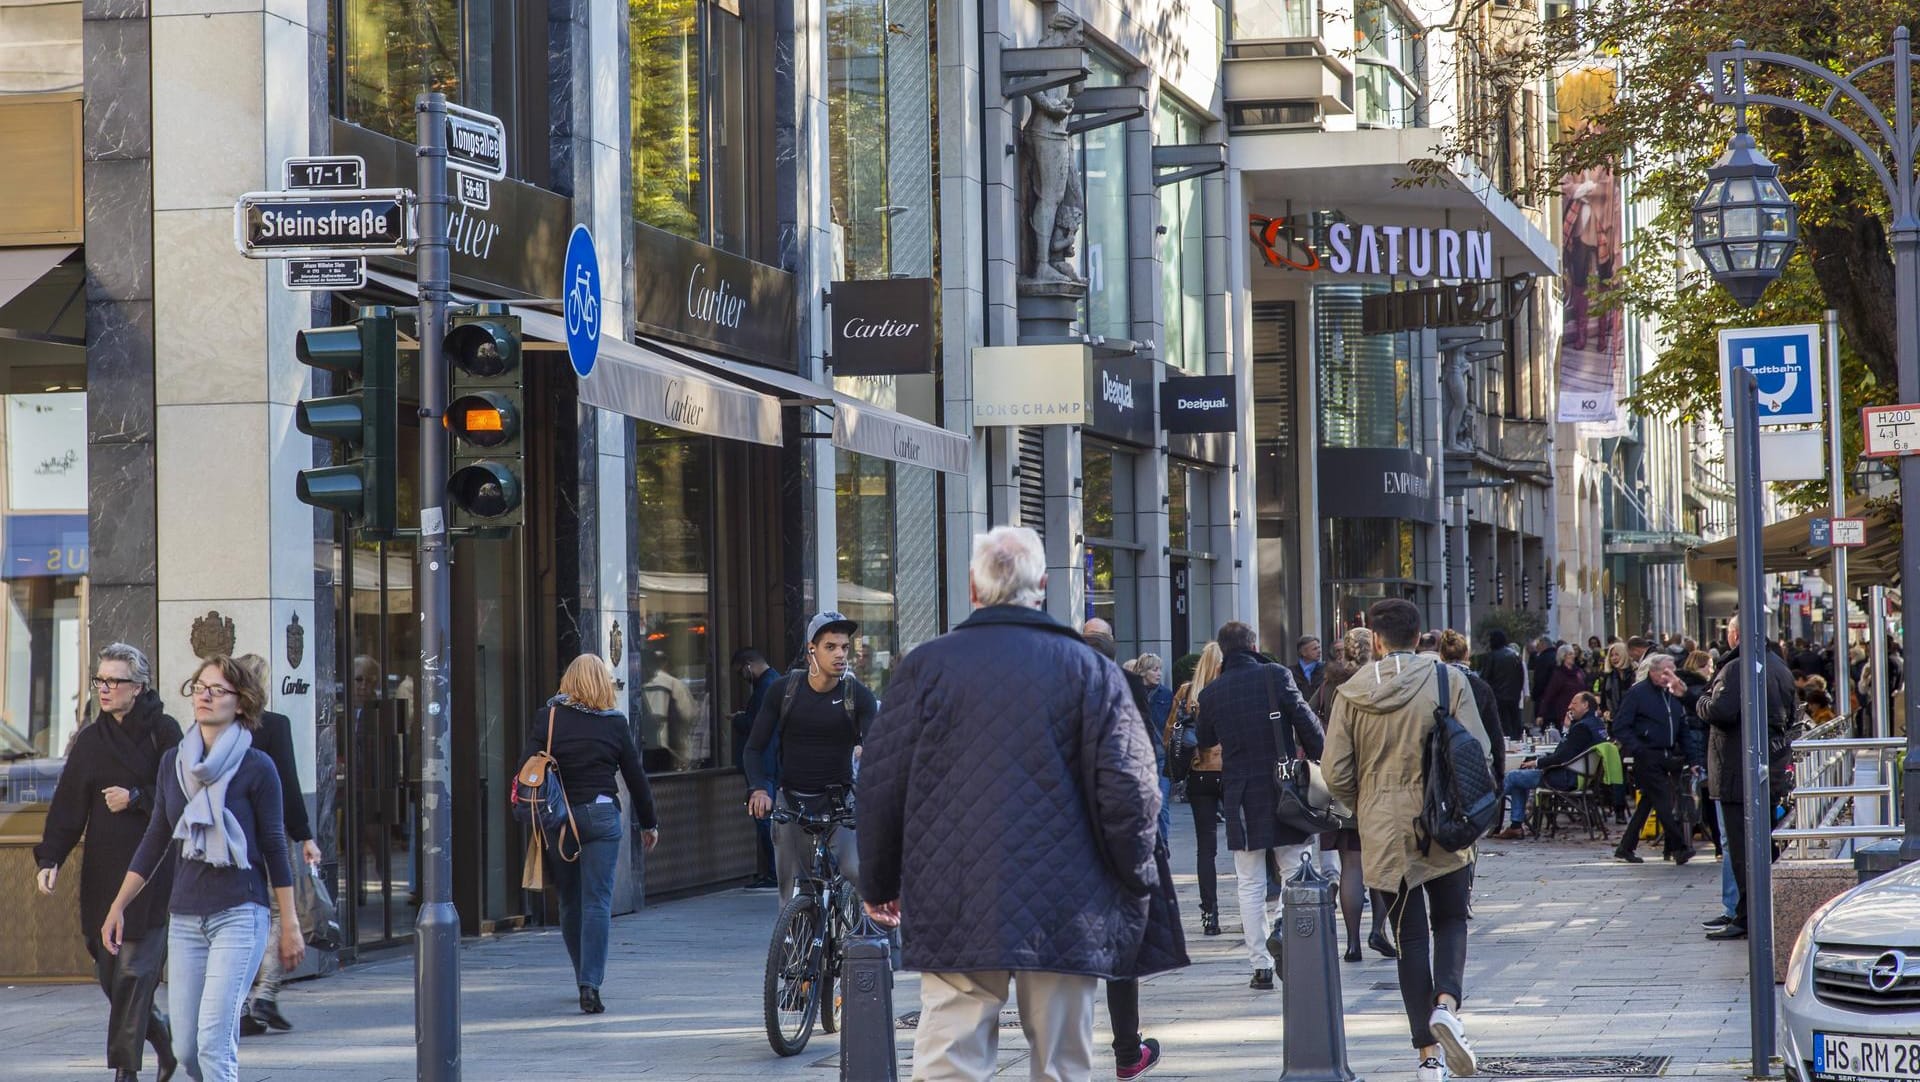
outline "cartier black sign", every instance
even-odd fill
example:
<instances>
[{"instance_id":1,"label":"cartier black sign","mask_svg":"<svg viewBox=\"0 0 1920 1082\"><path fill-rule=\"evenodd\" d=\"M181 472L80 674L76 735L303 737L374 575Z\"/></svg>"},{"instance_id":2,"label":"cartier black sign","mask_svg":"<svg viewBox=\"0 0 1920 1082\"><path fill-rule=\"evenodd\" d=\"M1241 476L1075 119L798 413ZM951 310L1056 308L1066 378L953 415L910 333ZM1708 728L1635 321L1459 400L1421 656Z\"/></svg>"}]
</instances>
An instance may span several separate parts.
<instances>
[{"instance_id":1,"label":"cartier black sign","mask_svg":"<svg viewBox=\"0 0 1920 1082\"><path fill-rule=\"evenodd\" d=\"M796 311L794 277L787 272L647 226L633 225L635 246L635 322L643 333L788 371L799 369L792 342Z\"/></svg>"},{"instance_id":2,"label":"cartier black sign","mask_svg":"<svg viewBox=\"0 0 1920 1082\"><path fill-rule=\"evenodd\" d=\"M835 376L865 376L929 374L933 371L933 281L928 278L833 282L829 298L832 312L830 353Z\"/></svg>"},{"instance_id":3,"label":"cartier black sign","mask_svg":"<svg viewBox=\"0 0 1920 1082\"><path fill-rule=\"evenodd\" d=\"M1423 454L1401 449L1323 447L1318 451L1319 509L1322 518L1387 518L1434 522L1440 517L1432 460Z\"/></svg>"},{"instance_id":4,"label":"cartier black sign","mask_svg":"<svg viewBox=\"0 0 1920 1082\"><path fill-rule=\"evenodd\" d=\"M1362 333L1381 334L1445 327L1467 326L1507 320L1515 316L1530 293L1533 277L1522 274L1500 281L1481 281L1369 295L1362 299Z\"/></svg>"},{"instance_id":5,"label":"cartier black sign","mask_svg":"<svg viewBox=\"0 0 1920 1082\"><path fill-rule=\"evenodd\" d=\"M1234 376L1224 375L1170 378L1161 385L1161 404L1162 426L1167 432L1184 433L1231 432L1237 429L1236 389Z\"/></svg>"},{"instance_id":6,"label":"cartier black sign","mask_svg":"<svg viewBox=\"0 0 1920 1082\"><path fill-rule=\"evenodd\" d=\"M1142 445L1153 445L1156 441L1154 394L1155 363L1150 359L1134 357L1114 357L1096 361L1091 370L1090 402L1092 415L1091 428L1098 433Z\"/></svg>"},{"instance_id":7,"label":"cartier black sign","mask_svg":"<svg viewBox=\"0 0 1920 1082\"><path fill-rule=\"evenodd\" d=\"M567 243L574 224L570 198L512 179L491 182L490 205L484 210L458 205L448 208L451 277L458 290L492 296L552 298L561 296L561 272ZM336 119L331 126L332 153L365 158L367 181L371 186L413 188L417 186L416 153L414 146ZM412 270L412 258L379 260L384 264Z\"/></svg>"}]
</instances>

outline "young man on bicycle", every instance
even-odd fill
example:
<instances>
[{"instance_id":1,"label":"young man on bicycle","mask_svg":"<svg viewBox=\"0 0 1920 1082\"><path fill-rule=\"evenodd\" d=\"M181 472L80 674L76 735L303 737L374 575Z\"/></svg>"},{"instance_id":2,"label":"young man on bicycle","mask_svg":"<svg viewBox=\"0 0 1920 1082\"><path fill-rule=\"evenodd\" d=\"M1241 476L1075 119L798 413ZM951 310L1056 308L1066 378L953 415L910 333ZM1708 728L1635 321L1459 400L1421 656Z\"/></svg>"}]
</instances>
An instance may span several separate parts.
<instances>
[{"instance_id":1,"label":"young man on bicycle","mask_svg":"<svg viewBox=\"0 0 1920 1082\"><path fill-rule=\"evenodd\" d=\"M766 694L747 742L743 764L749 780L748 811L756 818L765 819L777 802L785 809L798 802L813 803L831 790L851 794L854 761L877 707L874 695L847 671L856 624L836 611L813 615L807 628L806 667L785 674ZM776 823L773 828L777 871L783 900L792 896L796 880L807 865L811 847L805 831L797 824ZM857 882L858 856L854 830L842 827L831 838L836 858L849 881ZM771 745L775 750L776 773L767 775L762 753Z\"/></svg>"}]
</instances>

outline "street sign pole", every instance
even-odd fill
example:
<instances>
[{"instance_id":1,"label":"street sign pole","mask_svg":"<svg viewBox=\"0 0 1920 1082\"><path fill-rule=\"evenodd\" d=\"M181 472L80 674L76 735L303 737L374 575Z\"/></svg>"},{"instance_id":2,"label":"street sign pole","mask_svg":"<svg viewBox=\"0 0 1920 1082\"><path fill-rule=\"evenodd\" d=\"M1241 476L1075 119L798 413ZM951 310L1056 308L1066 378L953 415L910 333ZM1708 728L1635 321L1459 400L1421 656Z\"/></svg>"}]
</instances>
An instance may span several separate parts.
<instances>
[{"instance_id":1,"label":"street sign pole","mask_svg":"<svg viewBox=\"0 0 1920 1082\"><path fill-rule=\"evenodd\" d=\"M443 354L450 286L446 98L440 94L422 94L416 102L420 234L416 266L419 302L419 361L420 413L417 497L420 509L416 578L419 586L421 692L416 709L422 780L422 894L415 931L416 1066L418 1082L458 1082L460 1071L458 916L452 901L449 636L450 614L450 553L443 502L448 450L444 425L448 380Z\"/></svg>"},{"instance_id":2,"label":"street sign pole","mask_svg":"<svg viewBox=\"0 0 1920 1082\"><path fill-rule=\"evenodd\" d=\"M1767 691L1765 672L1767 623L1764 608L1762 540L1763 518L1759 462L1759 393L1754 374L1737 366L1729 372L1727 392L1732 404L1735 465L1738 602L1741 634L1738 649L1742 732L1745 738L1746 883L1740 884L1746 901L1750 975L1750 1034L1753 1078L1770 1078L1774 1033L1774 998L1772 948L1771 836Z\"/></svg>"},{"instance_id":3,"label":"street sign pole","mask_svg":"<svg viewBox=\"0 0 1920 1082\"><path fill-rule=\"evenodd\" d=\"M1827 385L1828 397L1827 407L1828 465L1832 514L1835 520L1848 515L1842 432L1840 424L1842 388L1840 380L1839 331L1836 310L1828 309L1825 314ZM1834 598L1831 608L1838 614L1827 621L1834 629L1833 649L1836 662L1835 674L1844 670L1848 648L1848 615L1847 546L1834 545L1832 549L1832 591ZM1849 713L1850 697L1841 698L1835 686L1836 705L1843 714Z\"/></svg>"}]
</instances>

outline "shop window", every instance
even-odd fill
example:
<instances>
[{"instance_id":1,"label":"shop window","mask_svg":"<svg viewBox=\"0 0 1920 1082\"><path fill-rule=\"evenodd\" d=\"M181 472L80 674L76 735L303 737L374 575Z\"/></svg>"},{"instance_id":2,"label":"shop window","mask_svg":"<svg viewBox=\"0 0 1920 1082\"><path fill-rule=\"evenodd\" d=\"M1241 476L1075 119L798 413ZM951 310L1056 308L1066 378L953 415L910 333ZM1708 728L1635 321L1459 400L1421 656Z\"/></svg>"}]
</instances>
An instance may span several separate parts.
<instances>
[{"instance_id":1,"label":"shop window","mask_svg":"<svg viewBox=\"0 0 1920 1082\"><path fill-rule=\"evenodd\" d=\"M1137 586L1136 566L1138 557L1134 507L1136 455L1089 439L1083 449L1083 526L1087 548L1087 585L1085 617L1106 619L1113 625L1122 658L1138 653Z\"/></svg>"},{"instance_id":2,"label":"shop window","mask_svg":"<svg viewBox=\"0 0 1920 1082\"><path fill-rule=\"evenodd\" d=\"M88 587L87 456L86 397L82 392L3 394L0 439L4 547L0 579L5 598L4 620L0 620L0 827L12 812L42 805L49 800L70 741L93 711L89 683L93 658L85 618ZM151 644L139 644L152 656Z\"/></svg>"},{"instance_id":3,"label":"shop window","mask_svg":"<svg viewBox=\"0 0 1920 1082\"><path fill-rule=\"evenodd\" d=\"M1374 602L1391 596L1419 602L1427 584L1415 579L1415 554L1420 530L1412 521L1374 518L1330 518L1323 521L1323 579L1326 585L1333 634L1344 634L1349 628L1362 625L1365 611Z\"/></svg>"},{"instance_id":4,"label":"shop window","mask_svg":"<svg viewBox=\"0 0 1920 1082\"><path fill-rule=\"evenodd\" d=\"M332 36L329 42L333 89L332 111L343 119L411 144L417 136L415 98L425 92L443 93L449 101L500 116L507 130L509 175L537 184L549 182L549 55L545 6L513 0L332 0Z\"/></svg>"},{"instance_id":5,"label":"shop window","mask_svg":"<svg viewBox=\"0 0 1920 1082\"><path fill-rule=\"evenodd\" d=\"M1234 0L1232 7L1232 39L1239 40L1318 37L1320 31L1320 14L1316 0Z\"/></svg>"},{"instance_id":6,"label":"shop window","mask_svg":"<svg viewBox=\"0 0 1920 1082\"><path fill-rule=\"evenodd\" d=\"M892 201L889 196L889 94L887 57L890 34L886 0L827 0L828 98L832 215L839 233L835 271L842 280L884 278L890 271L889 234Z\"/></svg>"},{"instance_id":7,"label":"shop window","mask_svg":"<svg viewBox=\"0 0 1920 1082\"><path fill-rule=\"evenodd\" d=\"M717 689L709 671L713 654L709 644L713 611L713 460L711 439L642 423L636 443L634 498L642 508L636 545L640 569L632 592L644 679L638 699L645 711L641 726L645 767L653 773L696 770L721 765L721 742L716 740L710 699Z\"/></svg>"},{"instance_id":8,"label":"shop window","mask_svg":"<svg viewBox=\"0 0 1920 1082\"><path fill-rule=\"evenodd\" d=\"M1087 131L1076 138L1086 211L1079 242L1082 273L1089 287L1082 305L1082 322L1089 334L1124 341L1133 338L1129 285L1127 124L1113 124ZM1089 86L1117 86L1125 82L1125 73L1118 63L1096 52L1091 54Z\"/></svg>"},{"instance_id":9,"label":"shop window","mask_svg":"<svg viewBox=\"0 0 1920 1082\"><path fill-rule=\"evenodd\" d=\"M773 76L770 18L751 18L757 0L629 0L630 151L635 221L751 257L767 244L748 227L773 216L752 213L760 195L769 190L771 94Z\"/></svg>"},{"instance_id":10,"label":"shop window","mask_svg":"<svg viewBox=\"0 0 1920 1082\"><path fill-rule=\"evenodd\" d=\"M1319 407L1322 446L1336 447L1417 448L1422 432L1416 340L1412 334L1364 335L1361 317L1364 296L1390 291L1386 284L1363 283L1315 286L1313 295L1314 321L1318 339Z\"/></svg>"},{"instance_id":11,"label":"shop window","mask_svg":"<svg viewBox=\"0 0 1920 1082\"><path fill-rule=\"evenodd\" d=\"M877 458L836 451L837 558L839 610L859 624L852 651L851 668L855 676L878 694L883 692L899 652L898 615L895 568L894 464Z\"/></svg>"},{"instance_id":12,"label":"shop window","mask_svg":"<svg viewBox=\"0 0 1920 1082\"><path fill-rule=\"evenodd\" d=\"M1356 90L1356 119L1359 126L1389 128L1420 127L1424 122L1424 81L1420 29L1389 0L1363 0L1356 9L1354 51Z\"/></svg>"},{"instance_id":13,"label":"shop window","mask_svg":"<svg viewBox=\"0 0 1920 1082\"><path fill-rule=\"evenodd\" d=\"M1164 360L1175 367L1193 373L1206 372L1203 192L1199 178L1159 187L1160 223L1165 231L1160 236L1164 328ZM1201 117L1163 94L1160 99L1156 142L1163 145L1199 143L1205 137Z\"/></svg>"}]
</instances>

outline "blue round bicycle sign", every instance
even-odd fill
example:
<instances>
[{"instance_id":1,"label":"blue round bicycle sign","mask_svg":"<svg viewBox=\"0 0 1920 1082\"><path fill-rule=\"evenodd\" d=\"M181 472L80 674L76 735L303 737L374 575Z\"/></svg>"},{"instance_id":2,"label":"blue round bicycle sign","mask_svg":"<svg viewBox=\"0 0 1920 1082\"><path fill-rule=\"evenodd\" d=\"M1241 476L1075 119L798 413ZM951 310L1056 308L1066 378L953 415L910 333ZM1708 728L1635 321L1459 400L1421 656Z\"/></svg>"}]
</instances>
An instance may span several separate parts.
<instances>
[{"instance_id":1,"label":"blue round bicycle sign","mask_svg":"<svg viewBox=\"0 0 1920 1082\"><path fill-rule=\"evenodd\" d=\"M584 378L590 375L596 363L601 326L601 285L596 251L590 231L583 224L575 226L567 246L563 270L564 308L569 359L578 376Z\"/></svg>"}]
</instances>

